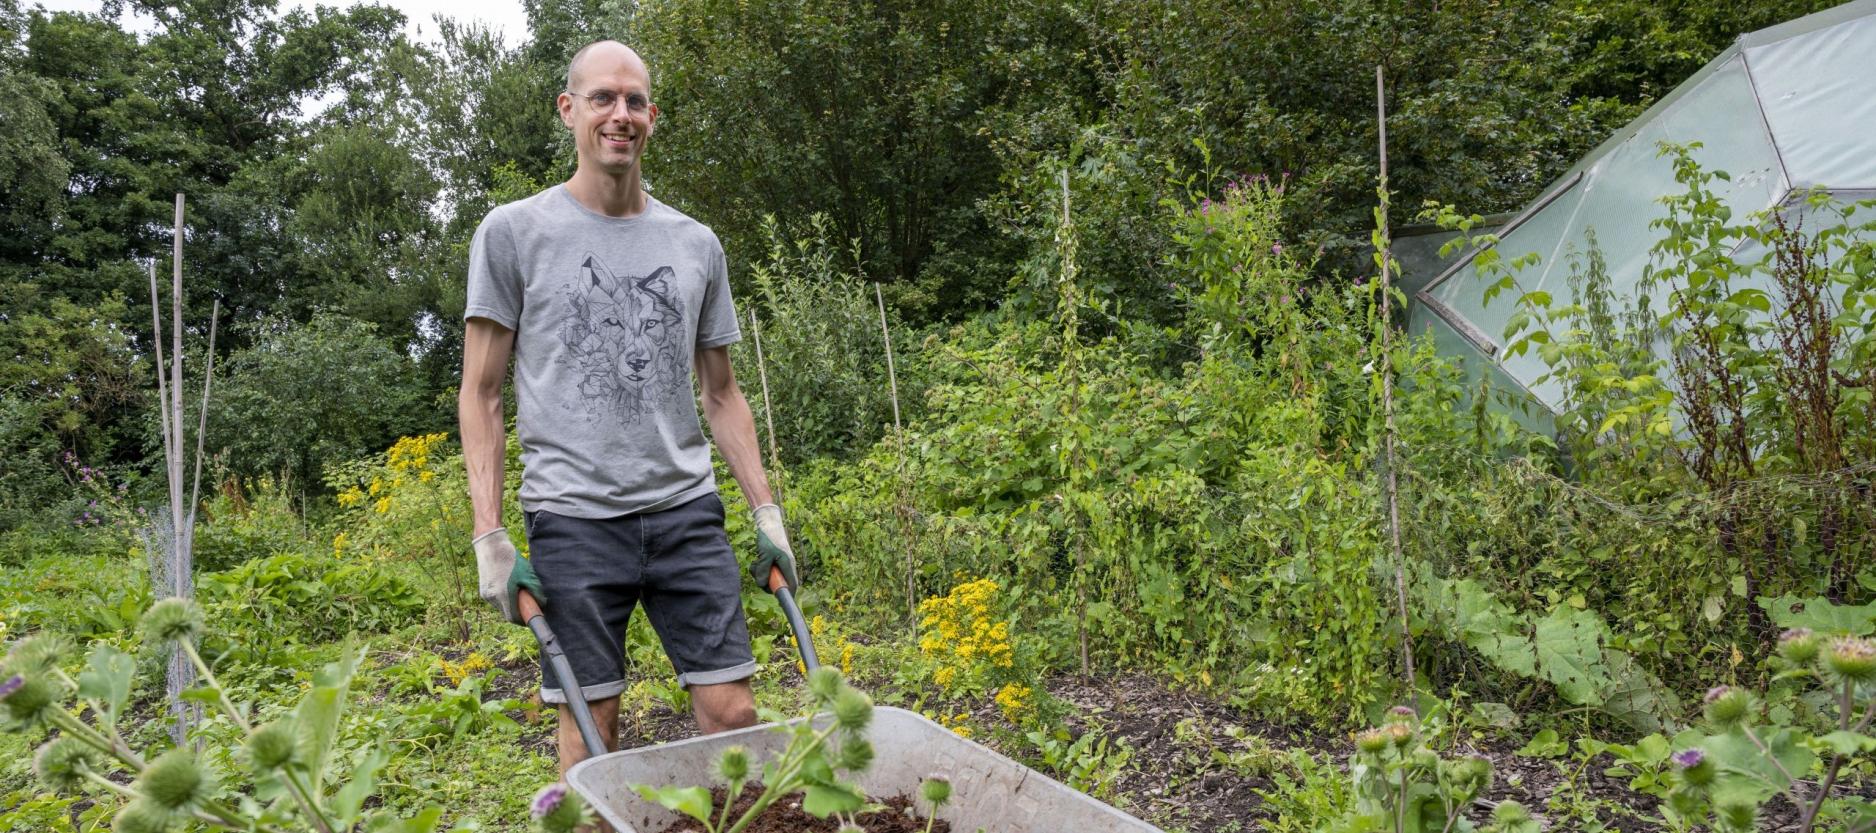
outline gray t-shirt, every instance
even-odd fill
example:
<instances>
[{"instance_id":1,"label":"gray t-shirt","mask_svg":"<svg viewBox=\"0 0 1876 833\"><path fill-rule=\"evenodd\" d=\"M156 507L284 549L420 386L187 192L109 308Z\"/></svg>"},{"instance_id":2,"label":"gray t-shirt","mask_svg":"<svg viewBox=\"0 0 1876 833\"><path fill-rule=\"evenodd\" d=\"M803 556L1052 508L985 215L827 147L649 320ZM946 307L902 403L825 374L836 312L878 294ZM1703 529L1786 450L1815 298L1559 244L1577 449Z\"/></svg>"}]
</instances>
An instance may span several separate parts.
<instances>
[{"instance_id":1,"label":"gray t-shirt","mask_svg":"<svg viewBox=\"0 0 1876 833\"><path fill-rule=\"evenodd\" d=\"M631 218L608 217L582 206L559 184L531 197L495 208L483 221L471 241L465 318L487 318L515 331L516 428L523 451L524 472L519 495L523 508L587 519L664 509L715 491L710 448L702 432L691 380L694 350L730 344L740 339L722 247L711 229L649 196L645 211Z\"/></svg>"}]
</instances>

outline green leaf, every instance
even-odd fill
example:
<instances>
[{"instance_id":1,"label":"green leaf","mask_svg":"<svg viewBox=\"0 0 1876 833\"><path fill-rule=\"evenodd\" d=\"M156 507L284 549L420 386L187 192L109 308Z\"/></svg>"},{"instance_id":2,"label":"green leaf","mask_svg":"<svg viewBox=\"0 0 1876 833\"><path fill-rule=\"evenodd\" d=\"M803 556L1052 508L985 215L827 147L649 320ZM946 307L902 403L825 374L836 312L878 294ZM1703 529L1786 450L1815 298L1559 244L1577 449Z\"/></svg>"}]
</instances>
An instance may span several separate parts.
<instances>
[{"instance_id":1,"label":"green leaf","mask_svg":"<svg viewBox=\"0 0 1876 833\"><path fill-rule=\"evenodd\" d=\"M321 792L325 767L338 731L340 719L343 714L347 687L363 656L363 650L349 636L338 660L315 673L314 687L302 698L295 711L295 724L298 729L302 754L312 778L311 790Z\"/></svg>"},{"instance_id":2,"label":"green leaf","mask_svg":"<svg viewBox=\"0 0 1876 833\"><path fill-rule=\"evenodd\" d=\"M1540 731L1526 744L1516 752L1517 755L1529 757L1551 758L1560 756L1568 752L1568 745L1560 741L1558 733L1553 729L1546 728Z\"/></svg>"},{"instance_id":3,"label":"green leaf","mask_svg":"<svg viewBox=\"0 0 1876 833\"><path fill-rule=\"evenodd\" d=\"M357 819L364 801L376 791L375 773L388 761L388 755L383 748L374 746L358 763L346 784L334 795L330 807L341 829L349 829Z\"/></svg>"},{"instance_id":4,"label":"green leaf","mask_svg":"<svg viewBox=\"0 0 1876 833\"><path fill-rule=\"evenodd\" d=\"M78 677L79 695L83 697L96 699L105 711L101 718L107 723L113 723L127 701L135 669L135 658L108 644L99 643L93 649L88 659L87 667Z\"/></svg>"},{"instance_id":5,"label":"green leaf","mask_svg":"<svg viewBox=\"0 0 1876 833\"><path fill-rule=\"evenodd\" d=\"M1570 702L1586 705L1601 705L1603 699L1599 691L1607 680L1600 667L1601 647L1598 640L1603 626L1594 613L1559 607L1537 622L1534 639L1540 675L1558 687L1559 692Z\"/></svg>"},{"instance_id":6,"label":"green leaf","mask_svg":"<svg viewBox=\"0 0 1876 833\"><path fill-rule=\"evenodd\" d=\"M1838 730L1814 739L1836 754L1848 757L1864 752L1876 751L1876 737L1854 732Z\"/></svg>"},{"instance_id":7,"label":"green leaf","mask_svg":"<svg viewBox=\"0 0 1876 833\"><path fill-rule=\"evenodd\" d=\"M1778 627L1787 629L1801 627L1808 628L1821 633L1844 633L1861 636L1876 631L1876 601L1859 606L1834 604L1824 597L1804 597L1788 594L1777 598L1761 597L1757 601L1767 612Z\"/></svg>"},{"instance_id":8,"label":"green leaf","mask_svg":"<svg viewBox=\"0 0 1876 833\"><path fill-rule=\"evenodd\" d=\"M632 784L631 787L645 800L656 803L665 808L683 813L706 824L710 823L712 804L709 791L701 787L684 787L674 786L658 788L642 784Z\"/></svg>"},{"instance_id":9,"label":"green leaf","mask_svg":"<svg viewBox=\"0 0 1876 833\"><path fill-rule=\"evenodd\" d=\"M803 811L820 818L824 818L836 812L851 812L860 808L865 802L865 796L852 786L842 783L810 785L806 788L802 804Z\"/></svg>"}]
</instances>

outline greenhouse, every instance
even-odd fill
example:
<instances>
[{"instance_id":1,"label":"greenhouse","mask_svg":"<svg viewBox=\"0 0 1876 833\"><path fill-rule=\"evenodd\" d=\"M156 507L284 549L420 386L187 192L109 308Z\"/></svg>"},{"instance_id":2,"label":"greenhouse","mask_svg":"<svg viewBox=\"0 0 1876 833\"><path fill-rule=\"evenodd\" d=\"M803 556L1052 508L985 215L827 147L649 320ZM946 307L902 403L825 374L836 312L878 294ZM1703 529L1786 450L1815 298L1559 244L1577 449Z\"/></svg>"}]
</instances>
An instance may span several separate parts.
<instances>
[{"instance_id":1,"label":"greenhouse","mask_svg":"<svg viewBox=\"0 0 1876 833\"><path fill-rule=\"evenodd\" d=\"M1491 218L1502 262L1536 254L1537 262L1516 275L1521 289L1546 291L1563 304L1572 294L1570 278L1592 246L1601 252L1614 291L1632 300L1637 296L1657 233L1650 224L1667 212L1659 199L1679 191L1671 159L1661 153L1662 143L1701 145L1695 156L1705 169L1728 172L1730 180L1711 184L1736 218L1786 205L1806 215L1805 196L1823 190L1839 205L1876 198L1876 65L1868 59L1876 49L1876 0L1862 0L1746 35L1573 167L1517 214ZM1404 284L1411 295L1410 332L1431 332L1441 351L1475 360L1503 388L1525 391L1552 412L1560 410L1563 392L1557 382L1544 379L1546 365L1533 351L1514 355L1505 350L1505 328L1514 310L1513 292L1486 301L1487 279L1473 261L1477 251L1438 253L1449 233L1402 237ZM1746 245L1733 252L1736 260L1756 260L1766 253Z\"/></svg>"}]
</instances>

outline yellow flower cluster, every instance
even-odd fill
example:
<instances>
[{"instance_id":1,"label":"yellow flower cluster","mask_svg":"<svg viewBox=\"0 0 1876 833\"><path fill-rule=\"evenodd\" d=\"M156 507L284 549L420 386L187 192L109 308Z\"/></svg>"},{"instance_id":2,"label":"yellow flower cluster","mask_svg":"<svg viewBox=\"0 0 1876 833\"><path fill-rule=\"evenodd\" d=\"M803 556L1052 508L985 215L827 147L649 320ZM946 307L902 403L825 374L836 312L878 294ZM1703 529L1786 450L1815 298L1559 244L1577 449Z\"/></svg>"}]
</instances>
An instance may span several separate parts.
<instances>
[{"instance_id":1,"label":"yellow flower cluster","mask_svg":"<svg viewBox=\"0 0 1876 833\"><path fill-rule=\"evenodd\" d=\"M1021 722L1033 705L1031 698L1033 690L1029 687L1020 683L1009 683L999 690L995 696L995 701L1006 717L1013 722Z\"/></svg>"},{"instance_id":2,"label":"yellow flower cluster","mask_svg":"<svg viewBox=\"0 0 1876 833\"><path fill-rule=\"evenodd\" d=\"M488 670L493 667L489 659L479 652L473 652L458 663L452 662L445 658L439 657L437 661L441 671L449 680L452 686L459 686L464 680L480 671Z\"/></svg>"},{"instance_id":3,"label":"yellow flower cluster","mask_svg":"<svg viewBox=\"0 0 1876 833\"><path fill-rule=\"evenodd\" d=\"M998 669L1011 669L1014 665L1014 649L1010 638L1008 621L996 621L993 606L1000 585L989 579L979 579L956 586L947 596L927 599L920 606L920 651L938 663L932 677L938 686L948 691L960 686L981 682L983 676Z\"/></svg>"},{"instance_id":4,"label":"yellow flower cluster","mask_svg":"<svg viewBox=\"0 0 1876 833\"><path fill-rule=\"evenodd\" d=\"M935 713L925 710L920 713L928 719L934 720L959 736L965 738L971 737L973 732L967 721L971 715L966 712L960 712L954 715Z\"/></svg>"}]
</instances>

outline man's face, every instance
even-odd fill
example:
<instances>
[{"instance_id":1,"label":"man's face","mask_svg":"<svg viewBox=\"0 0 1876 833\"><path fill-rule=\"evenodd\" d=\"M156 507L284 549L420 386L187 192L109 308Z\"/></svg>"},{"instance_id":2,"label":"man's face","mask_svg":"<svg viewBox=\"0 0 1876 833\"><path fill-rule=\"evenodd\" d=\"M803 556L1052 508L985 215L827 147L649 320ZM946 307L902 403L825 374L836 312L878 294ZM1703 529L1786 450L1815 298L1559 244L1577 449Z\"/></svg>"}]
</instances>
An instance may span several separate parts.
<instances>
[{"instance_id":1,"label":"man's face","mask_svg":"<svg viewBox=\"0 0 1876 833\"><path fill-rule=\"evenodd\" d=\"M658 108L650 102L650 83L642 64L633 53L620 46L610 49L596 49L582 60L574 73L573 88L557 97L561 119L573 133L581 167L593 165L611 174L624 174L638 165L658 114Z\"/></svg>"}]
</instances>

